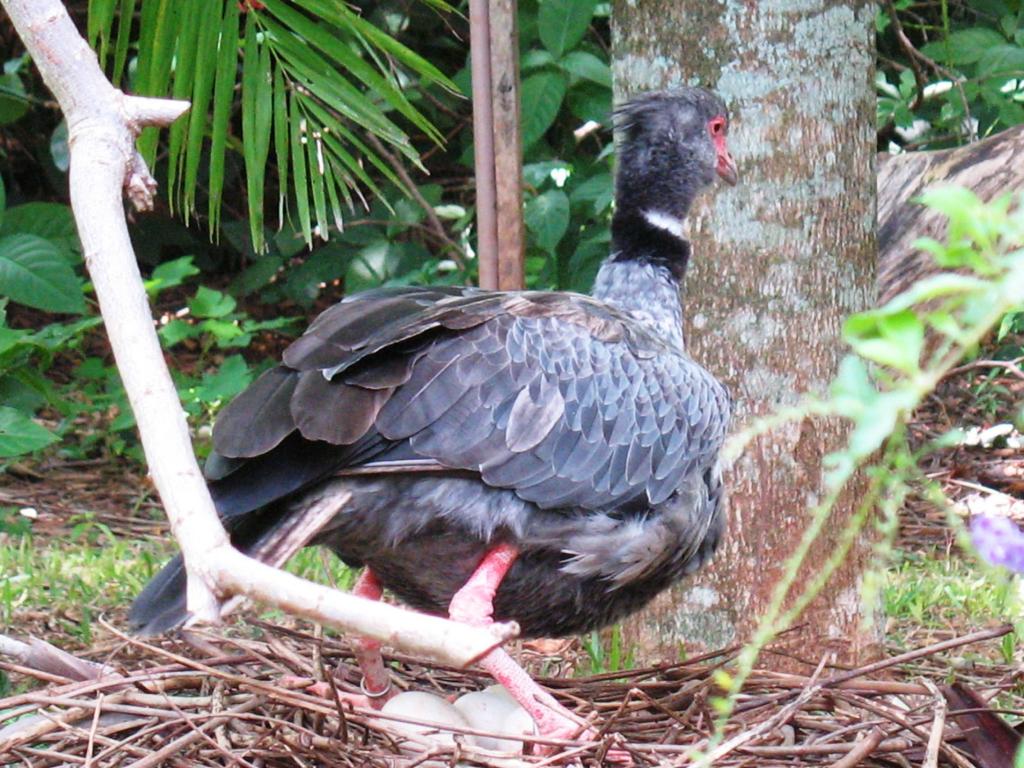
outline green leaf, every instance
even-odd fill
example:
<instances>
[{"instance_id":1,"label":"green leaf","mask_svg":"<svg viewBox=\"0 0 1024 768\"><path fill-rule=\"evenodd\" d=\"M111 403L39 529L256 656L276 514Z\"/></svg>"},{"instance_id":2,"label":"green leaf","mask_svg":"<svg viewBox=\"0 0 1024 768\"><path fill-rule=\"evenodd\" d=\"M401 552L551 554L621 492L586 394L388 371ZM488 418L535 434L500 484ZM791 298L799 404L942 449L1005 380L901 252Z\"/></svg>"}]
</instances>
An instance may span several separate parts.
<instances>
[{"instance_id":1,"label":"green leaf","mask_svg":"<svg viewBox=\"0 0 1024 768\"><path fill-rule=\"evenodd\" d=\"M585 51L572 51L564 56L559 62L559 66L566 71L581 78L591 81L608 88L612 88L612 77L610 68L607 63L603 61L593 54Z\"/></svg>"},{"instance_id":2,"label":"green leaf","mask_svg":"<svg viewBox=\"0 0 1024 768\"><path fill-rule=\"evenodd\" d=\"M265 173L271 137L272 115L272 73L270 63L270 48L266 41L260 42L257 33L256 14L250 13L247 20L244 47L244 58L242 74L242 134L247 186L250 232L254 249L259 253L265 249L263 230Z\"/></svg>"},{"instance_id":3,"label":"green leaf","mask_svg":"<svg viewBox=\"0 0 1024 768\"><path fill-rule=\"evenodd\" d=\"M857 457L868 456L879 448L894 430L898 418L906 403L899 392L889 392L877 396L873 401L870 409L865 409L855 420L855 427L849 439L848 449L850 454Z\"/></svg>"},{"instance_id":4,"label":"green leaf","mask_svg":"<svg viewBox=\"0 0 1024 768\"><path fill-rule=\"evenodd\" d=\"M38 372L29 371L23 368L5 376L0 376L0 401L10 407L23 413L33 412L47 403L46 386L40 387L36 386L35 376L39 376Z\"/></svg>"},{"instance_id":5,"label":"green leaf","mask_svg":"<svg viewBox=\"0 0 1024 768\"><path fill-rule=\"evenodd\" d=\"M173 68L172 64L175 46L182 24L182 10L180 0L143 0L140 21L137 64L132 89L140 95L160 97L166 96ZM150 127L143 130L136 143L138 150L152 168L154 163L160 129Z\"/></svg>"},{"instance_id":6,"label":"green leaf","mask_svg":"<svg viewBox=\"0 0 1024 768\"><path fill-rule=\"evenodd\" d=\"M612 105L611 90L590 82L580 82L569 91L568 104L571 113L581 121L591 121L607 124L611 115Z\"/></svg>"},{"instance_id":7,"label":"green leaf","mask_svg":"<svg viewBox=\"0 0 1024 768\"><path fill-rule=\"evenodd\" d=\"M45 325L29 337L28 341L41 348L52 352L64 347L87 331L100 325L103 319L95 315L64 323L52 323Z\"/></svg>"},{"instance_id":8,"label":"green leaf","mask_svg":"<svg viewBox=\"0 0 1024 768\"><path fill-rule=\"evenodd\" d=\"M247 346L251 339L251 335L244 332L237 321L213 319L203 320L201 327L203 333L210 335L214 340L217 346L221 348L235 346Z\"/></svg>"},{"instance_id":9,"label":"green leaf","mask_svg":"<svg viewBox=\"0 0 1024 768\"><path fill-rule=\"evenodd\" d=\"M439 218L447 220L457 220L466 215L466 209L460 205L452 203L453 204L445 204L434 206L433 210Z\"/></svg>"},{"instance_id":10,"label":"green leaf","mask_svg":"<svg viewBox=\"0 0 1024 768\"><path fill-rule=\"evenodd\" d=\"M525 164L522 170L523 180L526 185L533 187L539 187L551 179L553 173L563 173L566 178L571 175L572 167L567 163L561 160L545 160L538 162Z\"/></svg>"},{"instance_id":11,"label":"green leaf","mask_svg":"<svg viewBox=\"0 0 1024 768\"><path fill-rule=\"evenodd\" d=\"M284 257L276 253L271 253L258 258L242 271L236 275L229 286L229 290L235 295L247 295L267 285L278 272L284 262Z\"/></svg>"},{"instance_id":12,"label":"green leaf","mask_svg":"<svg viewBox=\"0 0 1024 768\"><path fill-rule=\"evenodd\" d=\"M395 273L395 269L401 256L399 243L393 243L383 238L379 238L361 249L349 263L345 275L345 284L348 291L352 293L379 286Z\"/></svg>"},{"instance_id":13,"label":"green leaf","mask_svg":"<svg viewBox=\"0 0 1024 768\"><path fill-rule=\"evenodd\" d=\"M204 19L204 6L209 5L205 0L177 0L182 7L182 25L177 35L177 45L174 62L172 98L186 100L193 90L202 39L205 32L203 25ZM184 166L189 118L184 118L175 121L170 127L168 137L167 186L172 192L170 196L173 211L175 197L173 193L181 187L177 176Z\"/></svg>"},{"instance_id":14,"label":"green leaf","mask_svg":"<svg viewBox=\"0 0 1024 768\"><path fill-rule=\"evenodd\" d=\"M118 16L118 28L115 46L112 81L115 87L121 83L131 40L131 33L135 14L136 0L121 0Z\"/></svg>"},{"instance_id":15,"label":"green leaf","mask_svg":"<svg viewBox=\"0 0 1024 768\"><path fill-rule=\"evenodd\" d=\"M28 336L30 332L26 330L14 329L0 326L0 356L14 348L21 345L23 339Z\"/></svg>"},{"instance_id":16,"label":"green leaf","mask_svg":"<svg viewBox=\"0 0 1024 768\"><path fill-rule=\"evenodd\" d=\"M568 197L562 190L554 189L535 197L526 204L524 214L525 225L534 236L537 245L552 254L567 230L569 223L570 206Z\"/></svg>"},{"instance_id":17,"label":"green leaf","mask_svg":"<svg viewBox=\"0 0 1024 768\"><path fill-rule=\"evenodd\" d=\"M997 340L1002 341L1005 337L1011 333L1019 333L1024 332L1024 310L1019 311L1009 312L1003 317L997 332Z\"/></svg>"},{"instance_id":18,"label":"green leaf","mask_svg":"<svg viewBox=\"0 0 1024 768\"><path fill-rule=\"evenodd\" d=\"M379 193L377 186L364 168L361 160L366 160L371 164L386 178L398 187L403 188L403 183L391 168L380 159L357 135L346 128L344 123L336 120L333 115L314 100L310 99L303 104L325 130L321 130L321 140L330 151L331 155L347 168L349 172L375 193ZM361 154L359 159L343 148L339 137L351 144ZM387 205L386 198L378 197L379 201ZM345 182L351 184L351 179L346 177Z\"/></svg>"},{"instance_id":19,"label":"green leaf","mask_svg":"<svg viewBox=\"0 0 1024 768\"><path fill-rule=\"evenodd\" d=\"M0 74L0 126L15 122L27 113L29 106L28 98L20 78L15 72Z\"/></svg>"},{"instance_id":20,"label":"green leaf","mask_svg":"<svg viewBox=\"0 0 1024 768\"><path fill-rule=\"evenodd\" d=\"M521 72L526 72L530 70L548 66L556 61L555 57L547 50L539 49L533 49L523 53L520 58L520 68Z\"/></svg>"},{"instance_id":21,"label":"green leaf","mask_svg":"<svg viewBox=\"0 0 1024 768\"><path fill-rule=\"evenodd\" d=\"M440 142L443 137L429 121L411 105L403 92L391 78L383 76L332 34L332 30L300 13L280 0L267 0L265 4L268 10L284 24L298 34L306 44L314 46L335 61L337 66L327 71L348 73L360 81L374 94L383 98L395 109L435 141ZM339 15L338 20L351 29L348 15Z\"/></svg>"},{"instance_id":22,"label":"green leaf","mask_svg":"<svg viewBox=\"0 0 1024 768\"><path fill-rule=\"evenodd\" d=\"M204 402L214 402L231 398L245 389L252 382L252 373L245 361L240 355L233 355L226 358L216 373L205 375L197 392L197 397Z\"/></svg>"},{"instance_id":23,"label":"green leaf","mask_svg":"<svg viewBox=\"0 0 1024 768\"><path fill-rule=\"evenodd\" d=\"M192 106L187 116L188 124L184 153L184 170L180 193L181 207L186 219L194 212L200 164L203 158L203 144L207 133L208 115L219 58L218 53L218 42L221 24L220 8L217 3L203 2L200 24L200 38L196 53L197 58L191 98Z\"/></svg>"},{"instance_id":24,"label":"green leaf","mask_svg":"<svg viewBox=\"0 0 1024 768\"><path fill-rule=\"evenodd\" d=\"M979 77L984 77L998 74L1006 76L1010 75L1019 77L1024 71L1024 48L1016 45L1003 43L992 47L986 50L979 59L977 69Z\"/></svg>"},{"instance_id":25,"label":"green leaf","mask_svg":"<svg viewBox=\"0 0 1024 768\"><path fill-rule=\"evenodd\" d=\"M169 348L186 339L198 337L202 333L202 329L197 325L181 319L174 319L164 325L159 329L158 333L165 347Z\"/></svg>"},{"instance_id":26,"label":"green leaf","mask_svg":"<svg viewBox=\"0 0 1024 768\"><path fill-rule=\"evenodd\" d=\"M398 147L410 147L407 137L384 113L380 108L337 71L330 77L325 77L323 73L332 69L331 64L314 49L283 27L269 19L263 19L263 25L269 34L269 40L283 67L311 93L345 117L370 130Z\"/></svg>"},{"instance_id":27,"label":"green leaf","mask_svg":"<svg viewBox=\"0 0 1024 768\"><path fill-rule=\"evenodd\" d=\"M160 264L152 271L151 278L145 282L145 288L148 294L152 297L169 288L179 286L188 278L198 274L200 270L193 265L193 256L189 255Z\"/></svg>"},{"instance_id":28,"label":"green leaf","mask_svg":"<svg viewBox=\"0 0 1024 768\"><path fill-rule=\"evenodd\" d=\"M994 46L998 46L1006 42L1004 37L994 30L986 27L975 27L951 32L947 39L935 41L922 46L921 53L939 61L955 65L971 64L979 61L988 49Z\"/></svg>"},{"instance_id":29,"label":"green leaf","mask_svg":"<svg viewBox=\"0 0 1024 768\"><path fill-rule=\"evenodd\" d=\"M0 232L2 232L2 228L5 220L6 212L6 191L2 176L0 176Z\"/></svg>"},{"instance_id":30,"label":"green leaf","mask_svg":"<svg viewBox=\"0 0 1024 768\"><path fill-rule=\"evenodd\" d=\"M568 282L563 284L560 279L558 288L572 290L584 293L590 291L600 266L608 254L611 235L607 227L602 224L585 229L578 245L574 248L568 264Z\"/></svg>"},{"instance_id":31,"label":"green leaf","mask_svg":"<svg viewBox=\"0 0 1024 768\"><path fill-rule=\"evenodd\" d=\"M287 89L283 73L279 66L275 66L273 77L273 118L274 124L273 131L279 195L279 221L283 223L287 209L289 173L289 138Z\"/></svg>"},{"instance_id":32,"label":"green leaf","mask_svg":"<svg viewBox=\"0 0 1024 768\"><path fill-rule=\"evenodd\" d=\"M910 374L917 373L924 344L924 325L912 310L905 310L890 314L881 309L855 315L848 319L843 330L844 338L858 354L865 358Z\"/></svg>"},{"instance_id":33,"label":"green leaf","mask_svg":"<svg viewBox=\"0 0 1024 768\"><path fill-rule=\"evenodd\" d=\"M90 0L88 9L87 33L90 46L98 51L101 68L105 67L106 58L108 54L109 42L112 33L117 0Z\"/></svg>"},{"instance_id":34,"label":"green leaf","mask_svg":"<svg viewBox=\"0 0 1024 768\"><path fill-rule=\"evenodd\" d=\"M302 306L309 306L319 295L321 285L344 276L351 259L352 247L337 240L332 241L319 247L299 264L288 270L285 283L285 291L288 296ZM351 291L351 286L345 286Z\"/></svg>"},{"instance_id":35,"label":"green leaf","mask_svg":"<svg viewBox=\"0 0 1024 768\"><path fill-rule=\"evenodd\" d=\"M85 305L79 281L71 267L59 248L47 240L31 234L14 234L0 238L0 293L19 303L47 311L70 313L80 313L84 311Z\"/></svg>"},{"instance_id":36,"label":"green leaf","mask_svg":"<svg viewBox=\"0 0 1024 768\"><path fill-rule=\"evenodd\" d=\"M227 399L236 395L252 383L253 375L241 354L233 354L224 359L218 371L214 374L208 374L203 377L203 381L196 393L197 397L204 402L214 402Z\"/></svg>"},{"instance_id":37,"label":"green leaf","mask_svg":"<svg viewBox=\"0 0 1024 768\"><path fill-rule=\"evenodd\" d=\"M308 247L312 245L312 226L310 212L308 178L307 180L305 144L307 140L307 124L298 107L300 96L297 92L292 91L290 101L291 149L291 157L295 180L294 188L296 197L296 213L299 219L299 224L305 241Z\"/></svg>"},{"instance_id":38,"label":"green leaf","mask_svg":"<svg viewBox=\"0 0 1024 768\"><path fill-rule=\"evenodd\" d=\"M188 304L190 311L194 316L202 318L220 318L230 313L235 309L237 302L233 297L205 286L200 286L195 296Z\"/></svg>"},{"instance_id":39,"label":"green leaf","mask_svg":"<svg viewBox=\"0 0 1024 768\"><path fill-rule=\"evenodd\" d=\"M213 100L213 111L209 157L209 206L208 210L211 230L216 232L219 226L222 197L224 183L225 153L237 72L238 21L239 6L234 2L226 2L224 16L221 22Z\"/></svg>"},{"instance_id":40,"label":"green leaf","mask_svg":"<svg viewBox=\"0 0 1024 768\"><path fill-rule=\"evenodd\" d=\"M586 33L593 15L598 0L541 0L538 16L538 26L541 42L554 56L559 57L576 46Z\"/></svg>"},{"instance_id":41,"label":"green leaf","mask_svg":"<svg viewBox=\"0 0 1024 768\"><path fill-rule=\"evenodd\" d=\"M7 211L0 229L0 235L29 234L45 239L60 249L62 256L71 264L81 262L81 249L73 216L69 206L57 203L41 202L31 202L13 207Z\"/></svg>"},{"instance_id":42,"label":"green leaf","mask_svg":"<svg viewBox=\"0 0 1024 768\"><path fill-rule=\"evenodd\" d=\"M831 395L840 407L840 413L847 416L854 417L866 407L871 405L878 398L878 392L870 377L867 366L862 358L855 355L846 355L841 362L836 376L831 385Z\"/></svg>"},{"instance_id":43,"label":"green leaf","mask_svg":"<svg viewBox=\"0 0 1024 768\"><path fill-rule=\"evenodd\" d=\"M22 455L42 448L59 440L57 436L17 410L6 406L0 406L0 457L12 457Z\"/></svg>"},{"instance_id":44,"label":"green leaf","mask_svg":"<svg viewBox=\"0 0 1024 768\"><path fill-rule=\"evenodd\" d=\"M611 174L606 172L600 172L580 183L572 189L570 196L573 203L591 202L593 206L592 212L596 215L602 213L610 207L613 199L613 180Z\"/></svg>"},{"instance_id":45,"label":"green leaf","mask_svg":"<svg viewBox=\"0 0 1024 768\"><path fill-rule=\"evenodd\" d=\"M63 173L68 173L70 166L70 152L68 130L67 124L65 120L61 120L52 133L50 138L49 147L51 160L56 168Z\"/></svg>"},{"instance_id":46,"label":"green leaf","mask_svg":"<svg viewBox=\"0 0 1024 768\"><path fill-rule=\"evenodd\" d=\"M324 143L322 134L314 128L306 145L308 167L317 224L317 235L324 240L329 239L329 226L327 218L326 200L324 186L329 167L324 158Z\"/></svg>"},{"instance_id":47,"label":"green leaf","mask_svg":"<svg viewBox=\"0 0 1024 768\"><path fill-rule=\"evenodd\" d=\"M347 24L371 43L392 56L399 62L418 74L423 78L426 84L433 82L454 93L461 93L460 89L433 64L372 24L348 8L346 4L333 2L329 0L304 0L304 4L320 17L331 20L340 26Z\"/></svg>"},{"instance_id":48,"label":"green leaf","mask_svg":"<svg viewBox=\"0 0 1024 768\"><path fill-rule=\"evenodd\" d=\"M881 310L888 313L893 313L908 309L932 299L966 294L986 288L989 284L985 281L966 275L944 272L927 277L915 283L911 287L888 302Z\"/></svg>"},{"instance_id":49,"label":"green leaf","mask_svg":"<svg viewBox=\"0 0 1024 768\"><path fill-rule=\"evenodd\" d=\"M521 89L522 143L525 149L542 137L557 117L566 93L566 83L563 74L552 72L542 72L528 77L523 80Z\"/></svg>"}]
</instances>

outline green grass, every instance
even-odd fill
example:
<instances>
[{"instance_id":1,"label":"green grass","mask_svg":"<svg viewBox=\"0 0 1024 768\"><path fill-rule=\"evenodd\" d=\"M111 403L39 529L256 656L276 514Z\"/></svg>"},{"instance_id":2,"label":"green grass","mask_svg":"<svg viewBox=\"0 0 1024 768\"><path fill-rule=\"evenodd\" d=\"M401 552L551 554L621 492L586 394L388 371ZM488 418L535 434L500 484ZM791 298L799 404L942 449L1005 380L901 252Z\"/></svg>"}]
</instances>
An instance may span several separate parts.
<instances>
[{"instance_id":1,"label":"green grass","mask_svg":"<svg viewBox=\"0 0 1024 768\"><path fill-rule=\"evenodd\" d=\"M158 542L125 540L112 535L105 526L95 523L84 523L76 527L69 539L58 542L40 539L30 534L10 537L0 547L0 626L15 632L30 632L44 625L51 631L65 634L82 646L91 644L94 619L100 615L122 611L169 554L169 546Z\"/></svg>"},{"instance_id":2,"label":"green grass","mask_svg":"<svg viewBox=\"0 0 1024 768\"><path fill-rule=\"evenodd\" d=\"M583 650L587 653L588 665L577 670L579 675L593 675L620 671L634 667L634 647L625 648L621 627L616 625L604 631L593 631L581 638Z\"/></svg>"},{"instance_id":3,"label":"green grass","mask_svg":"<svg viewBox=\"0 0 1024 768\"><path fill-rule=\"evenodd\" d=\"M904 554L899 562L887 575L884 596L886 615L898 620L905 619L926 628L962 627L966 624L974 626L1000 619L1014 622L1018 617L1018 599L1014 581L1006 574L996 569L981 568L973 561L957 557L932 557Z\"/></svg>"},{"instance_id":4,"label":"green grass","mask_svg":"<svg viewBox=\"0 0 1024 768\"><path fill-rule=\"evenodd\" d=\"M311 547L303 550L293 556L286 566L286 570L299 576L315 582L327 584L346 591L353 586L356 576L356 572L349 568L339 559L326 549L319 547Z\"/></svg>"},{"instance_id":5,"label":"green grass","mask_svg":"<svg viewBox=\"0 0 1024 768\"><path fill-rule=\"evenodd\" d=\"M1012 665L1018 657L1019 638L1024 634L1024 612L1017 580L1004 570L979 566L974 560L958 557L929 556L903 553L900 560L886 576L883 593L885 614L890 620L888 641L897 646L905 645L903 638L908 629L946 629L963 634L1002 621L1015 624L1016 631L1004 637L999 646L1000 661Z\"/></svg>"},{"instance_id":6,"label":"green grass","mask_svg":"<svg viewBox=\"0 0 1024 768\"><path fill-rule=\"evenodd\" d=\"M114 536L107 527L99 523L87 521L77 525L66 539L34 536L31 532L0 536L0 630L27 634L45 629L57 635L56 645L85 647L92 643L95 619L103 614L115 620L123 616L134 597L175 551L171 541L129 540ZM305 578L350 590L355 574L329 552L315 547L298 553L287 565L288 570ZM264 615L275 618L279 613L271 611Z\"/></svg>"}]
</instances>

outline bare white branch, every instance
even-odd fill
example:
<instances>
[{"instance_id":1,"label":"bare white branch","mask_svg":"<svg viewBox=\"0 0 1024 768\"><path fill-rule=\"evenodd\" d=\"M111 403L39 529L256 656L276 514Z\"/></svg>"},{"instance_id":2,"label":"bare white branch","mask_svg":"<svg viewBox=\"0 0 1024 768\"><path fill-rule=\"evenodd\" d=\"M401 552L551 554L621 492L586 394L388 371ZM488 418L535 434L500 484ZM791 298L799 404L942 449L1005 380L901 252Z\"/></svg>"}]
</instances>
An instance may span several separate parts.
<instances>
[{"instance_id":1,"label":"bare white branch","mask_svg":"<svg viewBox=\"0 0 1024 768\"><path fill-rule=\"evenodd\" d=\"M136 132L147 126L155 126L159 127L171 124L188 110L190 106L189 102L179 100L163 99L125 95L122 101L125 116L127 124Z\"/></svg>"}]
</instances>

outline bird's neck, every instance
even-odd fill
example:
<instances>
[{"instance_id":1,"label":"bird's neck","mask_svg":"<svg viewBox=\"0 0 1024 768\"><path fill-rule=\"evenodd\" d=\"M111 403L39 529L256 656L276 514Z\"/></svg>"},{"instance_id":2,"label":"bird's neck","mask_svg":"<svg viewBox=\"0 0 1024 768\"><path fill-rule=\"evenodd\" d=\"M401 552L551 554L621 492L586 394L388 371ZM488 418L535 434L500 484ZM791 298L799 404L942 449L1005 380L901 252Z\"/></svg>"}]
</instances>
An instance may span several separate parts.
<instances>
[{"instance_id":1,"label":"bird's neck","mask_svg":"<svg viewBox=\"0 0 1024 768\"><path fill-rule=\"evenodd\" d=\"M598 272L593 291L594 296L632 315L666 341L680 348L684 347L682 322L683 312L680 293L690 253L690 246L684 236L682 219L654 210L617 211L612 223L612 251Z\"/></svg>"}]
</instances>

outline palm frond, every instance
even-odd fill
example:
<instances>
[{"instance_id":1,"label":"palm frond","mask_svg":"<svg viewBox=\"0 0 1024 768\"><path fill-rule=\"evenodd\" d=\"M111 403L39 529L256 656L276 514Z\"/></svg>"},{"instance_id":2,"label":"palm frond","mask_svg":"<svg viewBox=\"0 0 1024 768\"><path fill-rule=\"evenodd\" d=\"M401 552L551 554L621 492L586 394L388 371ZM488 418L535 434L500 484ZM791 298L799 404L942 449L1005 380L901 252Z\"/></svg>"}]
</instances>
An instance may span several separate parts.
<instances>
[{"instance_id":1,"label":"palm frond","mask_svg":"<svg viewBox=\"0 0 1024 768\"><path fill-rule=\"evenodd\" d=\"M141 0L137 28L137 57L132 80L126 89L139 94L191 99L193 106L189 114L170 129L166 141L167 179L172 206L187 218L196 214L200 199L206 197L208 223L214 237L219 226L229 151L240 150L244 164L250 226L254 248L263 249L268 163L271 145L277 169L278 223L290 215L308 243L342 227L344 208L352 209L364 190L381 195L375 177L403 188L402 180L363 138L368 132L393 149L407 164L419 165L419 156L406 131L412 129L437 143L443 136L408 98L408 82L459 90L439 69L343 4L332 0ZM105 68L121 86L125 74L137 0L89 0L88 36ZM138 144L147 160L155 160L160 137L154 129L145 131ZM443 13L451 7L439 0L422 0ZM205 159L209 168L205 180L200 172Z\"/></svg>"}]
</instances>

